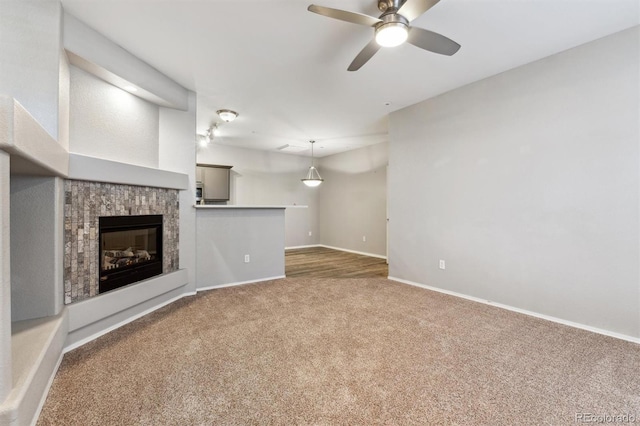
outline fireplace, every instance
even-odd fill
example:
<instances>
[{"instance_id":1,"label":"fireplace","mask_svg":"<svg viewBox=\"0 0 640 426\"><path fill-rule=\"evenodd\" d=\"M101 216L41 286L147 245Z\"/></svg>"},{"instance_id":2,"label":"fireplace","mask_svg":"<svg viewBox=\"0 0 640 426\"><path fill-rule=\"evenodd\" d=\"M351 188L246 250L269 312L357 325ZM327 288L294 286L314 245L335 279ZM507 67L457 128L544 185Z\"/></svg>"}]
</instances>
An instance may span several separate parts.
<instances>
[{"instance_id":1,"label":"fireplace","mask_svg":"<svg viewBox=\"0 0 640 426\"><path fill-rule=\"evenodd\" d=\"M162 274L163 270L162 260L163 215L144 215L142 216L115 216L99 217L99 258L100 262L99 275L99 294L139 281Z\"/></svg>"}]
</instances>

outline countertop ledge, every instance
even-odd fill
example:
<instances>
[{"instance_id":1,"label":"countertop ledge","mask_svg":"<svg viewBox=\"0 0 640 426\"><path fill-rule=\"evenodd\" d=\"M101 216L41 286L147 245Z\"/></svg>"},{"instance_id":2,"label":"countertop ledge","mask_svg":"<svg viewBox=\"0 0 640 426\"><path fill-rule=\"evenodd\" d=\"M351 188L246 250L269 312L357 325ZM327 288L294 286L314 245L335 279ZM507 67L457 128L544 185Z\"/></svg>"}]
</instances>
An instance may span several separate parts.
<instances>
[{"instance_id":1,"label":"countertop ledge","mask_svg":"<svg viewBox=\"0 0 640 426\"><path fill-rule=\"evenodd\" d=\"M193 205L197 209L275 209L298 208L309 208L305 205Z\"/></svg>"}]
</instances>

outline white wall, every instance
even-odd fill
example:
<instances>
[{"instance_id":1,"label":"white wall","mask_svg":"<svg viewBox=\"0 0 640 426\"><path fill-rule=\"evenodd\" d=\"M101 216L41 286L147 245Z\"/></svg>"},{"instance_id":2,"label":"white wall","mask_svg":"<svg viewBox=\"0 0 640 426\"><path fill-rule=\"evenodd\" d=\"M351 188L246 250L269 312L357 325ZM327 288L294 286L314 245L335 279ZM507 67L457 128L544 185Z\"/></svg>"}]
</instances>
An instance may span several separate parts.
<instances>
[{"instance_id":1,"label":"white wall","mask_svg":"<svg viewBox=\"0 0 640 426\"><path fill-rule=\"evenodd\" d=\"M391 114L390 126L389 206L390 218L390 276L421 283L628 336L640 337L639 216L639 31L636 27L453 91ZM438 259L446 260L446 270L438 270Z\"/></svg>"},{"instance_id":2,"label":"white wall","mask_svg":"<svg viewBox=\"0 0 640 426\"><path fill-rule=\"evenodd\" d=\"M188 110L188 91L152 66L142 60L75 17L65 12L63 16L64 42L64 48L68 52L71 63L87 71L116 86L123 88L132 85L138 88L135 95L161 106L178 109L184 111Z\"/></svg>"},{"instance_id":3,"label":"white wall","mask_svg":"<svg viewBox=\"0 0 640 426\"><path fill-rule=\"evenodd\" d=\"M0 406L8 395L12 387L11 330L11 298L10 249L10 159L8 154L0 150Z\"/></svg>"},{"instance_id":4,"label":"white wall","mask_svg":"<svg viewBox=\"0 0 640 426\"><path fill-rule=\"evenodd\" d=\"M60 51L59 74L59 87L58 110L58 119L59 124L58 133L58 143L67 151L69 151L69 145L70 119L69 115L70 105L70 66L68 62L66 54L61 44Z\"/></svg>"},{"instance_id":5,"label":"white wall","mask_svg":"<svg viewBox=\"0 0 640 426\"><path fill-rule=\"evenodd\" d=\"M69 148L70 152L147 167L158 167L159 115L159 107L112 85L72 65L70 71L71 80L70 91L70 133Z\"/></svg>"},{"instance_id":6,"label":"white wall","mask_svg":"<svg viewBox=\"0 0 640 426\"><path fill-rule=\"evenodd\" d=\"M0 67L0 94L11 96L24 106L54 139L58 138L59 67L61 44L61 7L58 0L21 0L19 1L1 1L0 6L0 55L2 65Z\"/></svg>"},{"instance_id":7,"label":"white wall","mask_svg":"<svg viewBox=\"0 0 640 426\"><path fill-rule=\"evenodd\" d=\"M321 188L308 188L301 182L310 164L310 157L299 156L210 144L206 147L198 149L197 157L198 163L231 165L231 198L229 204L244 205L305 205L309 208L288 208L285 213L286 231L286 247L293 247L318 244L317 213L317 194ZM312 236L307 235L311 230Z\"/></svg>"},{"instance_id":8,"label":"white wall","mask_svg":"<svg viewBox=\"0 0 640 426\"><path fill-rule=\"evenodd\" d=\"M319 237L321 244L329 246L381 256L386 256L387 173L388 153L388 144L387 142L321 158L317 164L324 181L320 188L318 204Z\"/></svg>"},{"instance_id":9,"label":"white wall","mask_svg":"<svg viewBox=\"0 0 640 426\"><path fill-rule=\"evenodd\" d=\"M189 189L181 191L179 195L180 211L179 260L181 269L187 269L189 283L186 290L192 292L196 290L195 283L196 259L195 247L196 235L196 213L193 207L195 196L195 173L196 151L195 139L196 117L196 93L189 92L188 111L183 111L162 107L160 109L159 154L159 169L189 174Z\"/></svg>"}]
</instances>

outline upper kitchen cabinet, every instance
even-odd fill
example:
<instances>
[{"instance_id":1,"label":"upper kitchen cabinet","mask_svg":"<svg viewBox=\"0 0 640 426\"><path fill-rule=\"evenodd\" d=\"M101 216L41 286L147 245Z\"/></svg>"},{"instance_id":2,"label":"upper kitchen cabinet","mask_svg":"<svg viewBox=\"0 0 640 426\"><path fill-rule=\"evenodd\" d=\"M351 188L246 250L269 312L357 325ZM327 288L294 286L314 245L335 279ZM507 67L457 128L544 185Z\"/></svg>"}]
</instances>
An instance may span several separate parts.
<instances>
[{"instance_id":1,"label":"upper kitchen cabinet","mask_svg":"<svg viewBox=\"0 0 640 426\"><path fill-rule=\"evenodd\" d=\"M228 201L230 198L230 170L233 166L202 164L197 164L196 171L196 180L202 184L202 195L205 202L217 202Z\"/></svg>"}]
</instances>

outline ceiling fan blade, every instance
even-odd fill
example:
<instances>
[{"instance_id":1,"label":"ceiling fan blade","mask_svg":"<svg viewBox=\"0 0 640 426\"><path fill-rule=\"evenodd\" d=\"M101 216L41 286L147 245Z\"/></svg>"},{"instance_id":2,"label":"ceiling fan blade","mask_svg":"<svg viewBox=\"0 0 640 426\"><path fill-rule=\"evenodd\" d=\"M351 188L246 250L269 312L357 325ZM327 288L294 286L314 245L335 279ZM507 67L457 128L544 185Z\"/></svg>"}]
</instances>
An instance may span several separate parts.
<instances>
[{"instance_id":1,"label":"ceiling fan blade","mask_svg":"<svg viewBox=\"0 0 640 426\"><path fill-rule=\"evenodd\" d=\"M410 27L407 41L412 44L423 49L436 53L450 56L456 53L461 47L458 43L440 34L420 28L414 27Z\"/></svg>"},{"instance_id":2,"label":"ceiling fan blade","mask_svg":"<svg viewBox=\"0 0 640 426\"><path fill-rule=\"evenodd\" d=\"M380 22L380 19L363 14L336 9L314 5L313 4L308 7L308 11L309 11L328 17L360 25L373 26Z\"/></svg>"},{"instance_id":3,"label":"ceiling fan blade","mask_svg":"<svg viewBox=\"0 0 640 426\"><path fill-rule=\"evenodd\" d=\"M374 39L368 43L356 57L348 67L348 71L356 71L359 69L381 48L379 44Z\"/></svg>"},{"instance_id":4,"label":"ceiling fan blade","mask_svg":"<svg viewBox=\"0 0 640 426\"><path fill-rule=\"evenodd\" d=\"M410 22L412 21L424 13L440 1L441 0L406 0L406 2L402 5L398 11L398 13L406 18Z\"/></svg>"}]
</instances>

